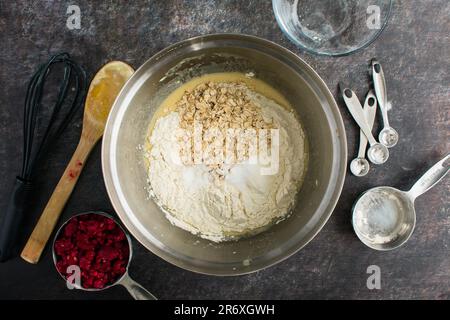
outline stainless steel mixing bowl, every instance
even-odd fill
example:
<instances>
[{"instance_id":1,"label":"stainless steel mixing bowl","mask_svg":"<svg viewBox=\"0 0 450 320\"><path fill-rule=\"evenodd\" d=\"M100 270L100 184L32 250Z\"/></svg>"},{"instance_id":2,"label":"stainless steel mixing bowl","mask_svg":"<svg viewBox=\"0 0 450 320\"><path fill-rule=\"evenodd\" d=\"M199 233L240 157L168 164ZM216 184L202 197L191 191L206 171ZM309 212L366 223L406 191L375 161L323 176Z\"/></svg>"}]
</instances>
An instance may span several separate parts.
<instances>
[{"instance_id":1,"label":"stainless steel mixing bowl","mask_svg":"<svg viewBox=\"0 0 450 320\"><path fill-rule=\"evenodd\" d=\"M277 263L293 254L306 245L319 232L330 216L340 195L346 172L346 139L343 122L334 98L323 81L310 66L290 51L272 42L252 36L232 34L216 34L189 39L173 45L156 54L142 65L128 81L119 95L110 113L103 140L102 151L102 162L105 184L115 210L126 227L146 248L167 261L182 268L201 273L216 275L235 275L253 272ZM190 78L204 74L225 71L251 72L283 93L297 111L305 130L309 144L309 159L308 170L298 198L297 205L290 217L260 234L239 240L217 244L200 238L170 224L160 209L148 195L145 165L141 148L151 119L157 107L168 94Z\"/></svg>"}]
</instances>

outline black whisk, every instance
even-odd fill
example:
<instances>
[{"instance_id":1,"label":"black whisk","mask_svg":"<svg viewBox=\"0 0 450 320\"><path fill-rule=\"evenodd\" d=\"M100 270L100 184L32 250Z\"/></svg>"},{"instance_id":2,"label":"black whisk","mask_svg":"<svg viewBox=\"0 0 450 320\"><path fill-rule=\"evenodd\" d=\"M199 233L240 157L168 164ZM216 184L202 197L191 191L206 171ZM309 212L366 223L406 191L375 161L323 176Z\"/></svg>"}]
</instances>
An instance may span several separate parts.
<instances>
[{"instance_id":1,"label":"black whisk","mask_svg":"<svg viewBox=\"0 0 450 320\"><path fill-rule=\"evenodd\" d=\"M22 169L20 175L16 177L11 196L7 209L2 216L0 222L0 261L6 261L15 254L17 236L27 203L27 199L32 188L32 180L37 162L60 135L83 104L86 92L87 82L84 70L65 53L53 55L46 63L41 65L31 79L26 94L24 109L24 120L23 133L24 137ZM45 93L44 89L50 73L57 65L62 67L63 76L55 101L52 107L48 121L42 125L43 133L39 140L36 128L38 114L44 110L41 103Z\"/></svg>"}]
</instances>

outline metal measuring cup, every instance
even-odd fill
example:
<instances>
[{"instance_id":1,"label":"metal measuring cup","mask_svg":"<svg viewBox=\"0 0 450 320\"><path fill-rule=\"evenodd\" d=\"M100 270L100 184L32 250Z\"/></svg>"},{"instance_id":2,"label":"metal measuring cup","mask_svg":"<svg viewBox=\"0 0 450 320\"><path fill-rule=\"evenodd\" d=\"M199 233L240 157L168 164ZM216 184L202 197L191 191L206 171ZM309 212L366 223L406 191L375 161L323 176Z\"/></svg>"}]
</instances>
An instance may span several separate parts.
<instances>
[{"instance_id":1,"label":"metal measuring cup","mask_svg":"<svg viewBox=\"0 0 450 320\"><path fill-rule=\"evenodd\" d=\"M108 214L101 212L85 212L74 216L67 220L58 230L54 238L52 245L52 253L54 265L60 276L66 281L67 281L66 277L60 273L57 267L57 257L55 251L55 243L64 227L74 218L82 215L93 214L101 215L106 217L114 221L121 229L124 233L126 237L129 247L129 255L128 262L125 273L113 283L109 285L99 289L95 288L85 288L77 284L73 284L74 288L81 290L94 292L95 291L101 291L112 287L117 285L121 285L125 287L133 298L137 300L157 300L157 298L138 283L131 278L128 273L133 251L132 249L131 240L130 236L114 218Z\"/></svg>"},{"instance_id":2,"label":"metal measuring cup","mask_svg":"<svg viewBox=\"0 0 450 320\"><path fill-rule=\"evenodd\" d=\"M436 185L450 170L450 153L428 170L413 186L409 191L402 191L395 188L384 186L371 189L362 194L353 207L353 211L352 222L354 230L358 237L364 244L373 249L380 250L391 250L399 247L405 243L411 236L415 227L416 221L416 215L414 207L414 203L415 199Z\"/></svg>"}]
</instances>

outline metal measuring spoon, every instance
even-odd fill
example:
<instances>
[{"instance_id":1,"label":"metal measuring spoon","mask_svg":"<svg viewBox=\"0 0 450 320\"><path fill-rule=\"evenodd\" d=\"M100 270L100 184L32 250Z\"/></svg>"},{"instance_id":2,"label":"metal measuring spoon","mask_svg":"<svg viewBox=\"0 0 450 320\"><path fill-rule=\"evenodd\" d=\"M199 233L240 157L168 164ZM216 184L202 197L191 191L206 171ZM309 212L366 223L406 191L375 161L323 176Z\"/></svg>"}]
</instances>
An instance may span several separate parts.
<instances>
[{"instance_id":1,"label":"metal measuring spoon","mask_svg":"<svg viewBox=\"0 0 450 320\"><path fill-rule=\"evenodd\" d=\"M397 131L390 126L388 118L387 95L386 84L384 75L383 70L380 63L376 59L372 59L372 74L374 85L374 87L378 102L382 115L384 127L379 134L379 141L384 145L389 148L393 147L398 143L399 137Z\"/></svg>"},{"instance_id":2,"label":"metal measuring spoon","mask_svg":"<svg viewBox=\"0 0 450 320\"><path fill-rule=\"evenodd\" d=\"M381 164L386 162L389 157L389 152L387 148L383 145L376 141L366 120L364 114L363 109L358 99L353 91L348 88L344 88L341 84L339 84L342 94L344 100L346 104L349 111L361 129L368 140L370 147L367 153L368 158L372 163L377 164Z\"/></svg>"},{"instance_id":3,"label":"metal measuring spoon","mask_svg":"<svg viewBox=\"0 0 450 320\"><path fill-rule=\"evenodd\" d=\"M128 273L133 251L132 249L131 240L130 236L128 234L116 220L108 214L101 212L89 212L76 215L66 221L58 230L55 236L52 247L52 251L53 261L56 269L61 277L66 281L67 281L64 275L60 273L57 267L57 256L55 252L55 242L59 237L60 233L64 228L73 218L81 215L90 214L97 214L102 215L114 221L122 230L126 236L129 247L129 258L125 273L118 279L113 283L100 289L92 288L86 288L73 284L76 289L93 292L97 291L101 291L112 287L117 285L121 285L125 287L132 297L136 300L157 300L157 298L138 283L131 278Z\"/></svg>"},{"instance_id":4,"label":"metal measuring spoon","mask_svg":"<svg viewBox=\"0 0 450 320\"><path fill-rule=\"evenodd\" d=\"M392 250L404 244L409 238L413 232L416 222L416 215L414 207L414 202L416 198L430 189L435 185L449 172L450 166L450 153L428 170L413 186L409 191L401 191L395 188L383 186L371 189L367 191L358 199L353 208L352 224L356 234L361 241L370 248L378 250Z\"/></svg>"},{"instance_id":5,"label":"metal measuring spoon","mask_svg":"<svg viewBox=\"0 0 450 320\"><path fill-rule=\"evenodd\" d=\"M358 153L357 158L353 159L350 164L350 169L353 175L360 177L365 176L369 171L370 167L369 162L365 159L365 154L368 141L361 129L360 131L360 140L359 149ZM370 128L372 128L374 123L376 112L377 103L376 102L376 98L373 91L371 89L367 94L363 108L365 117Z\"/></svg>"}]
</instances>

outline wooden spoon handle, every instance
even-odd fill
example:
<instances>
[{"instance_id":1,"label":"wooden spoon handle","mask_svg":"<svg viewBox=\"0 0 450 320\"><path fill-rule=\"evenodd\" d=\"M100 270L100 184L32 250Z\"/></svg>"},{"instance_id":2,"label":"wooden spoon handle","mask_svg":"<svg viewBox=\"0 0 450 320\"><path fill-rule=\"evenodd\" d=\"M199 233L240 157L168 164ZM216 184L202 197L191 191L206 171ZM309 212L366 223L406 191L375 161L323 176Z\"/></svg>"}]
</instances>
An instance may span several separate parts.
<instances>
[{"instance_id":1,"label":"wooden spoon handle","mask_svg":"<svg viewBox=\"0 0 450 320\"><path fill-rule=\"evenodd\" d=\"M82 169L89 154L97 141L84 138L83 133L80 141L68 165L58 183L55 189L35 227L20 256L27 262L35 264L39 261L41 255L50 236L66 203L74 188Z\"/></svg>"}]
</instances>

